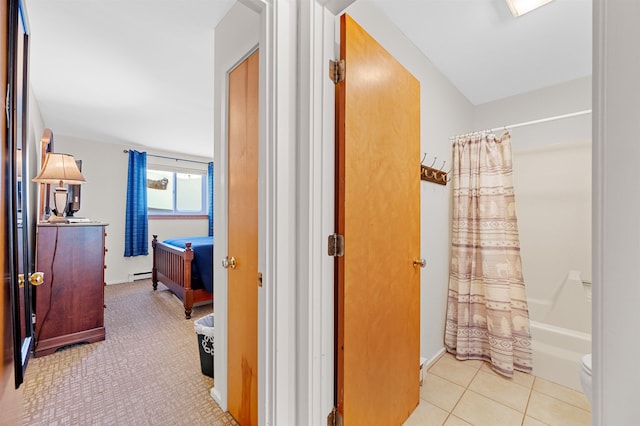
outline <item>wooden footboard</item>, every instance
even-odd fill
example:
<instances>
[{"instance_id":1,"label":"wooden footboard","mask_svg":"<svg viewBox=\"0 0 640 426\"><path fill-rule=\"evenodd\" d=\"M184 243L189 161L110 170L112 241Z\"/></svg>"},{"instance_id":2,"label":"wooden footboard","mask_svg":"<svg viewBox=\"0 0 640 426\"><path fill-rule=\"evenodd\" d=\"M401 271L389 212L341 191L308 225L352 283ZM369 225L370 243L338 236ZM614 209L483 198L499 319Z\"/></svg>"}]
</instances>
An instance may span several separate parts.
<instances>
[{"instance_id":1,"label":"wooden footboard","mask_svg":"<svg viewBox=\"0 0 640 426\"><path fill-rule=\"evenodd\" d=\"M152 277L153 289L156 290L159 281L166 286L183 302L185 313L187 320L191 318L193 304L208 300L212 300L212 295L203 289L192 289L191 264L193 260L194 254L191 248L191 243L186 243L186 248L183 249L157 241L157 235L153 235L152 245L153 251L153 258Z\"/></svg>"}]
</instances>

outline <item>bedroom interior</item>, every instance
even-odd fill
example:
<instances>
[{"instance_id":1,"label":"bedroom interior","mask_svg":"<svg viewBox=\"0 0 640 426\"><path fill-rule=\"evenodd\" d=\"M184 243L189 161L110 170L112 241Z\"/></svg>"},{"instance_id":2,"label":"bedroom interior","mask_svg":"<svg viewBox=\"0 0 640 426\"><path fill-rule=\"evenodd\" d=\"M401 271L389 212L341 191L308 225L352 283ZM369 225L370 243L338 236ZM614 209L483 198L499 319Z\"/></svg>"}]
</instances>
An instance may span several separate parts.
<instances>
[{"instance_id":1,"label":"bedroom interior","mask_svg":"<svg viewBox=\"0 0 640 426\"><path fill-rule=\"evenodd\" d=\"M543 406L554 406L561 419L574 418L580 424L588 424L592 408L584 401L579 380L579 362L575 357L591 349L591 327L583 330L581 326L591 321L591 299L586 297L583 305L566 308L566 294L579 295L584 284L597 281L597 265L591 265L592 226L591 207L592 202L591 173L591 146L593 122L590 113L586 115L511 131L514 141L514 180L523 190L518 203L523 253L535 253L523 258L524 274L533 284L527 295L534 300L531 314L537 335L549 340L533 340L534 351L539 351L538 359L545 359L547 366L534 366L534 373L539 380L530 384L526 406L517 409L521 422L547 421L551 423L558 419L544 418L539 409ZM435 166L451 156L449 137L477 129L498 129L505 124L523 122L533 119L592 109L593 87L590 64L588 73L554 84L529 89L526 93L499 95L494 99L472 102L443 70L434 65L438 51L428 60L417 43L407 41L411 30L406 26L407 35L398 30L401 8L391 11L390 2L359 0L352 3L346 10L380 41L425 84L421 85L422 108L422 134L421 155L433 160ZM206 162L211 161L213 152L211 142L205 151L193 150L191 144L182 141L186 138L175 133L158 138L159 145L153 146L149 135L132 132L130 136L71 130L69 121L59 121L59 126L52 126L53 120L45 119L51 112L52 104L45 106L55 95L34 84L29 94L31 128L27 130L31 141L37 140L45 127L51 126L56 133L56 151L68 152L83 160L83 174L86 179L82 191L82 206L77 215L110 224L104 260L105 304L109 293L118 304L126 302L115 296L116 290L111 284L129 283L143 277L133 285L145 285L150 291L156 284L146 278L155 271L151 255L141 258L121 258L124 245L119 236L124 234L124 203L116 208L107 205L107 199L123 199L126 185L126 160L121 151L129 149L143 149L158 156L152 161L159 166L172 167L178 162L175 158ZM435 185L430 182L421 182L422 231L420 236L423 254L429 266L421 275L421 329L420 354L428 359L427 385L435 387L437 381L447 389L457 384L455 402L437 400L447 392L437 395L425 388L421 388L421 405L413 424L438 418L441 422L470 419L465 411L482 380L491 381L481 365L470 363L475 369L472 379L463 384L450 375L458 368L445 361L448 355L442 356L442 333L449 265L448 246L450 185ZM169 300L171 314L182 327L181 332L188 335L183 344L195 350L192 322L212 309L210 299L187 296L188 286L177 278L168 286L158 285L159 302ZM109 114L110 109L129 111L131 121L144 121L134 113L139 94L115 88L107 81L101 90L86 91L104 102L93 111L96 115L116 128L119 119ZM149 234L163 239L207 234L208 222L205 217L187 221L155 218L149 223ZM47 5L41 0L26 0L35 47L37 28L48 28L53 22L55 5ZM234 1L229 1L215 11L201 6L223 26L234 25L225 21L233 14L238 19L257 20L254 10ZM541 223L537 220L545 214L536 209L543 203L556 203L558 199L564 199L565 205L556 207L567 225L556 228L546 226L555 219L544 216L545 236L539 234ZM210 80L200 92L210 97L219 81L211 81L211 75L219 79L220 73L212 61L206 66L191 64L195 68L206 69ZM551 167L555 159L564 156L571 159L554 167L553 171L559 171L555 178L538 179L537 163L542 162ZM203 105L196 102L206 114L191 117L196 121L220 122L219 110L224 105ZM574 308L580 310L568 316L572 321L584 314L577 328L556 325L567 324L566 317L555 322L559 312ZM557 248L561 255L549 260L548 241L557 239L558 228L564 233ZM204 139L216 141L216 159L221 152L219 128L204 131ZM211 401L209 389L218 385L196 376L195 385L204 388L204 400ZM142 71L137 69L132 72L135 83L151 92ZM568 336L581 338L574 353L560 344ZM35 368L49 357L64 357L64 352L31 360L30 368ZM211 32L210 23L204 23L201 14L195 21L198 30ZM69 348L69 354L76 352L82 359L92 350L88 347ZM496 394L483 397L509 408L509 402ZM330 392L325 388L320 399L320 411L325 411ZM180 114L171 108L175 103L168 98L155 102L172 110L176 117ZM544 8L567 7L571 2L556 0ZM91 18L86 17L86 22L75 22L82 30L91 25ZM134 44L143 50L149 41L138 38ZM189 275L183 261L179 261L181 276ZM234 424L233 420L223 416L218 424ZM304 387L308 382L297 378L290 381ZM129 80L115 68L111 68L113 75ZM125 52L118 52L116 56L126 57L130 64L134 62ZM156 116L157 121L168 121L165 112ZM43 24L45 14L51 14L51 23ZM95 411L95 418L104 418L105 412ZM38 70L38 61L33 57L31 67ZM575 21L583 20L585 12L583 8ZM183 379L176 373L171 373L176 383ZM164 391L173 385L166 384L155 389ZM141 7L134 6L134 12L145 14ZM227 308L216 301L216 311ZM594 423L603 415L594 411ZM224 49L232 50L236 43L229 43ZM180 303L170 292L182 295ZM594 294L596 304L601 290L597 289ZM130 328L122 326L118 331L131 332ZM27 370L27 378L38 373ZM175 47L180 41L166 41ZM323 369L331 360L322 360ZM443 165L440 173L451 170ZM104 392L103 384L98 386L98 392ZM552 383L561 383L562 387L554 388ZM61 44L56 35L51 41ZM445 372L436 370L446 364ZM497 2L491 2L495 14ZM156 245L149 238L149 248ZM298 336L295 344L305 340ZM137 21L142 26L152 24ZM597 334L594 321L594 340ZM215 38L216 48L221 42ZM73 25L55 25L67 28ZM205 413L216 418L218 414ZM255 45L257 38L248 44ZM324 265L323 274L329 269ZM261 399L261 406L268 404ZM31 172L37 169L30 165Z\"/></svg>"}]
</instances>

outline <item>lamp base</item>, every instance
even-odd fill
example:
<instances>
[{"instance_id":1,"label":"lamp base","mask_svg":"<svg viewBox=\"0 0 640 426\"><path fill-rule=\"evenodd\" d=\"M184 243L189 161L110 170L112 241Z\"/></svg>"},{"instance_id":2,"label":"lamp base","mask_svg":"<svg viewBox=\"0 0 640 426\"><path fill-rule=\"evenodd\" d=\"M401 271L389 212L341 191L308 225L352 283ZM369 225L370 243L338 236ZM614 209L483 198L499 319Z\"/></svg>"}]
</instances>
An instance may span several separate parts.
<instances>
[{"instance_id":1,"label":"lamp base","mask_svg":"<svg viewBox=\"0 0 640 426\"><path fill-rule=\"evenodd\" d=\"M54 200L55 210L56 214L51 216L49 219L49 223L66 223L67 221L64 215L67 206L67 202L68 192L66 188L62 186L62 182L61 180L59 187L56 188L54 194Z\"/></svg>"},{"instance_id":2,"label":"lamp base","mask_svg":"<svg viewBox=\"0 0 640 426\"><path fill-rule=\"evenodd\" d=\"M48 223L68 223L68 220L63 216L51 215L48 219Z\"/></svg>"}]
</instances>

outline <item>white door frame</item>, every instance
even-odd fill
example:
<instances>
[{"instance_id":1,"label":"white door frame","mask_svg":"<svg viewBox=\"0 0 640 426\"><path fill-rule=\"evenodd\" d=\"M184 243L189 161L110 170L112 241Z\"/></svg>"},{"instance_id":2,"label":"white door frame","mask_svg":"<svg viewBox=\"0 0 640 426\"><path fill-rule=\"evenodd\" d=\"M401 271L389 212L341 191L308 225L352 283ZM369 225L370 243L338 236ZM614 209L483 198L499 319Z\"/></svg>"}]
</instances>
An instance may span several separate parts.
<instances>
[{"instance_id":1,"label":"white door frame","mask_svg":"<svg viewBox=\"0 0 640 426\"><path fill-rule=\"evenodd\" d=\"M327 75L328 60L337 57L335 34L336 15L355 0L238 0L260 15L260 84L259 213L259 269L263 274L263 286L258 293L258 420L261 425L299 424L324 425L333 405L334 368L333 293L333 260L326 255L326 236L334 232L334 88ZM222 347L215 352L215 384L210 396L226 411L227 407L227 360L226 353L227 321L226 278L216 273L216 342ZM227 215L222 208L227 196L226 148L216 147L216 197L219 201L215 214L216 242L214 271L220 268L220 260L227 255Z\"/></svg>"},{"instance_id":2,"label":"white door frame","mask_svg":"<svg viewBox=\"0 0 640 426\"><path fill-rule=\"evenodd\" d=\"M294 424L296 395L295 378L296 352L295 327L295 281L296 259L295 229L296 217L295 177L296 165L295 133L296 123L295 103L296 39L296 1L274 0L238 0L243 4L259 14L261 23L259 43L260 55L260 118L258 207L260 214L258 226L259 244L258 266L263 275L263 287L258 290L258 418L259 424ZM227 255L227 216L222 205L227 198L227 168L226 147L216 145L215 150L220 156L216 158L216 192L221 202L216 205L215 225L216 231L216 247L214 261L216 295L214 302L216 317L216 343L219 347L214 358L216 380L210 394L223 410L227 411L227 356L225 348L228 334L226 278L220 268L220 260Z\"/></svg>"},{"instance_id":3,"label":"white door frame","mask_svg":"<svg viewBox=\"0 0 640 426\"><path fill-rule=\"evenodd\" d=\"M626 339L625 336L637 336L637 326L640 322L638 305L640 301L638 260L640 256L639 233L640 197L636 188L640 173L637 168L640 149L636 136L640 130L638 115L640 108L640 58L628 50L629 42L640 37L639 17L640 3L627 1L595 0L593 6L594 21L593 52L593 221L593 381L592 386L593 396L592 424L597 425L634 424L637 420L638 400L636 387L640 379L640 370L635 367L640 346L637 338Z\"/></svg>"},{"instance_id":4,"label":"white door frame","mask_svg":"<svg viewBox=\"0 0 640 426\"><path fill-rule=\"evenodd\" d=\"M356 0L300 0L298 8L298 42L297 145L297 237L295 318L297 329L295 381L298 397L295 401L294 421L286 424L325 425L334 403L334 260L327 255L327 237L335 231L334 215L335 211L335 88L328 75L329 60L338 58L339 36L336 32L337 16Z\"/></svg>"}]
</instances>

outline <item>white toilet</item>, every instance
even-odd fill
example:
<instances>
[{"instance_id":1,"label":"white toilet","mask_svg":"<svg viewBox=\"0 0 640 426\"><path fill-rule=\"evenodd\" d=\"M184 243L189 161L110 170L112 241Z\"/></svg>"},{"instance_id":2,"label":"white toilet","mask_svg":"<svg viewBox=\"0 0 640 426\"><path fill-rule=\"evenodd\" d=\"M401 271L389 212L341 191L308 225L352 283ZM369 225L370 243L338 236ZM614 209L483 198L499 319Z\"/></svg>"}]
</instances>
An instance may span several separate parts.
<instances>
[{"instance_id":1,"label":"white toilet","mask_svg":"<svg viewBox=\"0 0 640 426\"><path fill-rule=\"evenodd\" d=\"M592 354L587 354L582 357L581 362L581 372L580 374L582 387L585 395L591 404L592 402Z\"/></svg>"}]
</instances>

